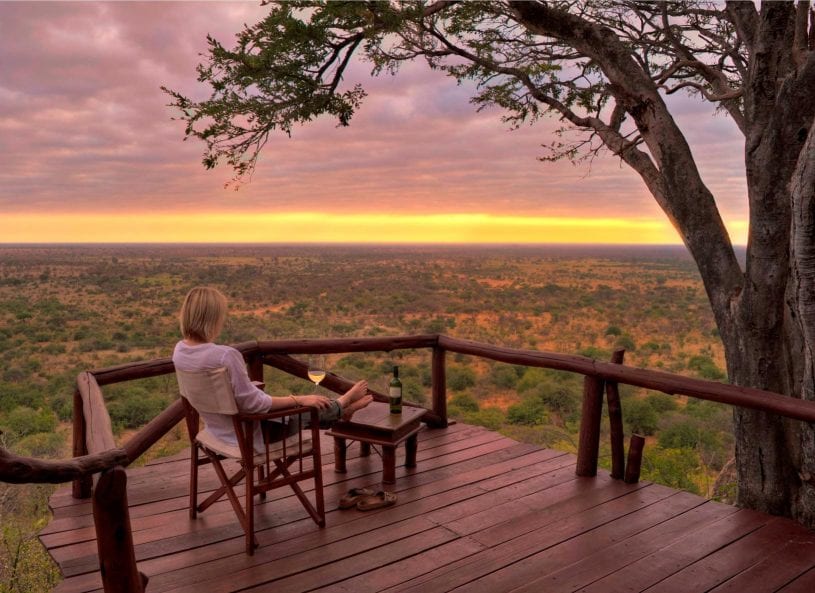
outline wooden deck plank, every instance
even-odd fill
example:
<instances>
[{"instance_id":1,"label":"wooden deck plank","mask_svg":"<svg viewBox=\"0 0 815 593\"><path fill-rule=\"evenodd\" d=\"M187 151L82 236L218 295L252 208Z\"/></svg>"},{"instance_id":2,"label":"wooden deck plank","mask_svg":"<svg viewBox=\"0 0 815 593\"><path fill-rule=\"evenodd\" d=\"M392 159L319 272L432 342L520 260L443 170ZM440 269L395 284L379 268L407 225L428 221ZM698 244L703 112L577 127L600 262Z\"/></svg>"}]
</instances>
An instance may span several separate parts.
<instances>
[{"instance_id":1,"label":"wooden deck plank","mask_svg":"<svg viewBox=\"0 0 815 593\"><path fill-rule=\"evenodd\" d=\"M421 516L428 518L428 512L443 507L453 514L466 512L466 507L474 497L507 497L513 494L494 491L487 492L472 483L465 483L465 475L454 480L448 479L446 484L438 482L400 493L400 503L395 507L368 514L354 510L336 511L328 519L329 528L321 532L304 535L296 533L283 534L277 529L273 530L277 542L271 543L260 537L261 547L250 562L254 564L264 563L270 559L320 546L376 528L393 524L406 518ZM223 558L201 569L174 571L171 578L182 582L205 580L212 574L216 575L230 567L231 559ZM230 543L231 554L243 555L239 538ZM159 577L152 580L161 591L165 579ZM145 562L144 568L149 575L156 567ZM475 472L471 472L470 481L474 482L480 476ZM200 561L200 554L190 555L191 561ZM545 467L547 462L537 464Z\"/></svg>"},{"instance_id":2,"label":"wooden deck plank","mask_svg":"<svg viewBox=\"0 0 815 593\"><path fill-rule=\"evenodd\" d=\"M55 512L55 519L39 534L43 536L64 531L68 531L80 526L88 526L93 524L92 515L87 500L78 500L71 498L71 487L60 489L55 495L70 498L70 505L57 508ZM144 468L136 468L128 471L128 486L131 491L137 489L142 485L161 480L182 476L184 485L188 483L189 471L189 448L182 453L184 457L183 461L176 461L173 467L162 467L145 473ZM454 425L458 430L449 435L439 434L441 430L427 430L420 434L420 449L426 449L468 438L473 435L486 432L486 428L472 427L467 431L467 425ZM165 500L131 507L131 518L150 515L177 509L181 505L186 509L186 501L180 502L176 499ZM327 437L323 441L323 449L329 451L322 454L324 471L333 471L333 454L331 450L332 444ZM348 460L360 457L358 447L350 447L348 453ZM214 482L214 476L204 471L201 479ZM151 505L158 505L163 508L154 509ZM206 491L202 486L201 491Z\"/></svg>"},{"instance_id":3,"label":"wooden deck plank","mask_svg":"<svg viewBox=\"0 0 815 593\"><path fill-rule=\"evenodd\" d=\"M578 513L565 515L559 512L556 505L547 512L532 511L520 516L524 521L519 521L517 525L522 533L516 536L506 532L500 541L488 535L494 528L468 536L490 548L467 559L426 575L400 590L409 591L445 592L466 585L468 590L489 575L539 552L573 540L580 540L582 547L566 546L553 555L555 568L563 565L564 549L572 556L579 556L583 551L602 548L607 543L595 533L583 538L579 538L605 525L624 517L620 533L632 529L641 530L660 517L669 516L687 508L690 502L679 497L676 492L664 487L653 485L634 491ZM526 530L525 523L536 522L536 528ZM541 514L545 515L544 520L537 519Z\"/></svg>"},{"instance_id":4,"label":"wooden deck plank","mask_svg":"<svg viewBox=\"0 0 815 593\"><path fill-rule=\"evenodd\" d=\"M813 568L798 577L793 581L781 588L777 590L777 593L812 593L815 589L815 568Z\"/></svg>"},{"instance_id":5,"label":"wooden deck plank","mask_svg":"<svg viewBox=\"0 0 815 593\"><path fill-rule=\"evenodd\" d=\"M172 497L141 504L136 501L131 506L131 518L134 531L150 528L158 521L162 524L176 519L164 513L186 513L188 503L186 498L189 485L189 462L185 462L183 483L177 483ZM94 538L93 521L92 514L87 513L82 515L62 518L55 521L60 523L60 528L41 533L40 538L44 545L50 548L55 548L68 543L76 543L84 532L86 542ZM467 440L454 439L442 442L434 442L435 446L420 448L417 460L420 465L425 461L451 451L456 451L500 440L500 436L483 431L471 435ZM204 496L218 486L217 480L211 471L202 471L199 481L199 492ZM327 487L345 480L344 475L333 472L333 458L323 466L324 482ZM375 479L379 470L378 457L367 461L360 457L359 462L370 466L371 474ZM276 491L269 494L268 501L273 501L288 495L286 491ZM161 473L153 477L154 482L167 483L167 474ZM136 491L139 486L128 483L128 492ZM220 504L226 509L229 505L224 501ZM310 489L311 482L306 482L305 488ZM402 457L399 462L404 462ZM84 531L79 530L84 527Z\"/></svg>"},{"instance_id":6,"label":"wooden deck plank","mask_svg":"<svg viewBox=\"0 0 815 593\"><path fill-rule=\"evenodd\" d=\"M588 586L580 589L581 593L605 593L609 591L626 590L641 591L671 575L766 524L771 518L763 514L747 510L737 511L711 524L703 537L699 537L696 532L691 532L675 543L655 551L632 562L622 565L620 569Z\"/></svg>"},{"instance_id":7,"label":"wooden deck plank","mask_svg":"<svg viewBox=\"0 0 815 593\"><path fill-rule=\"evenodd\" d=\"M187 517L188 452L128 470L128 488L139 569L151 577L147 592L318 591L322 593L527 591L605 593L636 591L812 593L815 588L815 533L786 520L706 501L700 497L645 482L629 486L603 472L593 479L574 476L575 456L518 443L483 428L459 424L447 429L424 430L420 435L418 467L403 468L403 450L398 460L395 506L370 512L336 509L336 501L349 487L380 486L381 462L377 456L361 458L357 447L348 452L348 474L335 474L330 439L325 439L322 459L327 509L327 528L317 528L291 493L279 489L258 506L258 538L261 545L253 557L245 556L242 531L227 501L218 502L192 522ZM74 501L66 488L53 496L55 520L39 535L68 577L56 588L57 593L99 592L101 587L89 501ZM215 487L210 467L202 468L202 486Z\"/></svg>"},{"instance_id":8,"label":"wooden deck plank","mask_svg":"<svg viewBox=\"0 0 815 593\"><path fill-rule=\"evenodd\" d=\"M186 511L180 511L176 520L164 522L159 526L134 531L137 559L143 559L171 553L179 549L190 548L240 535L242 532L227 501L220 501L205 512L191 525L187 518ZM305 517L305 512L293 496L286 494L286 498L276 499L270 496L263 504L257 504L256 524L258 529L265 529ZM51 551L67 576L95 569L95 541L90 540L57 548ZM530 451L529 447L519 446L509 439L504 439L428 460L424 464L426 469L437 467L444 469L452 462L469 458L478 458L488 454L511 448L520 451ZM410 475L401 466L397 471L397 476L402 478L402 487L415 481L408 478L414 477L412 469ZM340 490L325 490L328 501L337 500L347 486L343 486ZM415 474L416 479L421 480L425 473Z\"/></svg>"},{"instance_id":9,"label":"wooden deck plank","mask_svg":"<svg viewBox=\"0 0 815 593\"><path fill-rule=\"evenodd\" d=\"M134 468L128 471L128 486L138 493L138 497L129 504L136 509L141 505L182 495L186 491L189 474L189 463L188 459L157 467L148 467ZM439 429L423 430L419 436L419 453L425 455L442 447L455 447L455 443L460 440L471 442L481 440L485 442L505 437L482 428L466 430L466 425L454 425L463 427L448 435L439 433ZM49 502L56 518L89 514L85 501L74 499L70 488L62 488L53 495ZM321 442L322 460L324 466L333 465L333 440L323 435ZM358 447L352 447L347 458L360 460ZM216 479L211 472L201 476L204 480L208 479L214 484ZM398 459L403 460L404 456L403 448L397 449ZM157 487L155 475L161 475L161 484Z\"/></svg>"},{"instance_id":10,"label":"wooden deck plank","mask_svg":"<svg viewBox=\"0 0 815 593\"><path fill-rule=\"evenodd\" d=\"M154 497L154 500L140 504L137 500L131 507L131 519L187 508L188 468L186 464L183 482L176 484L175 497ZM418 462L456 450L464 449L480 443L487 443L503 439L494 434L488 437L479 435L476 440L472 440L462 443L442 443L444 448L437 446L431 449L421 448L418 457ZM64 517L58 520L64 521L63 530L72 529L80 525L92 525L92 517L88 501L83 501L83 506L70 507L73 518ZM369 482L374 483L381 470L378 458L373 456L366 459L357 459L348 470L352 470L361 465L367 468L372 478ZM324 478L327 486L347 481L348 477L334 473L332 461L323 465ZM199 492L206 493L212 490L217 483L211 471L202 468ZM165 481L164 475L154 476L154 481ZM272 498L283 496L279 493L271 493ZM137 486L129 486L129 491L137 489ZM355 477L359 478L361 474L357 471ZM503 438L504 443L509 442ZM354 475L353 471L348 476ZM158 505L157 509L152 505Z\"/></svg>"},{"instance_id":11,"label":"wooden deck plank","mask_svg":"<svg viewBox=\"0 0 815 593\"><path fill-rule=\"evenodd\" d=\"M782 546L787 543L789 531L791 526L788 520L773 517L768 523L744 537L704 558L647 589L648 593L683 593L689 590L707 591L727 581L731 576L736 575L759 562L772 550L777 546Z\"/></svg>"},{"instance_id":12,"label":"wooden deck plank","mask_svg":"<svg viewBox=\"0 0 815 593\"><path fill-rule=\"evenodd\" d=\"M128 468L128 485L135 488L144 485L151 485L155 480L156 472L160 472L164 479L181 479L183 484L189 474L189 449L176 455L173 462L151 466ZM482 427L475 427L462 424L455 424L446 429L425 429L419 433L420 450L434 447L479 435L490 434L493 439L501 436ZM72 516L77 513L85 514L85 500L73 499L71 487L64 487L57 490L48 501L56 518ZM323 465L333 465L333 439L322 434L321 446ZM348 459L359 458L359 447L354 444L348 449ZM72 507L79 507L78 511Z\"/></svg>"},{"instance_id":13,"label":"wooden deck plank","mask_svg":"<svg viewBox=\"0 0 815 593\"><path fill-rule=\"evenodd\" d=\"M224 506L224 511L215 523L207 521L212 517L210 509L191 525L185 516L178 524L185 527L187 531L177 536L156 540L154 544L137 543L136 550L138 560L158 557L232 538L242 538L242 532L230 508ZM490 470L480 470L483 475L492 475L496 472L506 471L514 465L528 462L513 460L530 453L530 462L536 459L564 456L556 452L547 452L525 446L515 445L496 450L491 456L486 455L470 460L478 462L478 466L470 464L474 469L490 461L499 462L505 459L509 461ZM69 576L95 569L95 541L85 543L86 548L77 554L77 547L73 546L74 557L63 561L63 569ZM431 463L425 463L425 472L407 477L397 482L397 490L448 477L450 473L442 458L435 460L440 466L434 472ZM274 518L258 512L259 540L264 543L264 528L273 527L274 534L289 534L288 524L276 524ZM289 496L285 503L297 521L296 528L301 529L313 526L305 517L305 513L293 497ZM467 472L461 471L468 466L460 464L451 484L465 483L468 478ZM339 491L333 497L327 493L327 501L338 500ZM571 456L558 463L573 463ZM407 499L421 494L407 493ZM172 525L173 530L178 531L177 526ZM400 494L400 498L404 501L406 497ZM442 488L437 483L433 488ZM61 551L55 550L56 555Z\"/></svg>"},{"instance_id":14,"label":"wooden deck plank","mask_svg":"<svg viewBox=\"0 0 815 593\"><path fill-rule=\"evenodd\" d=\"M315 593L376 593L399 585L409 579L423 575L431 571L467 557L483 549L483 545L468 538L459 538L426 551L397 561L373 570L315 590Z\"/></svg>"},{"instance_id":15,"label":"wooden deck plank","mask_svg":"<svg viewBox=\"0 0 815 593\"><path fill-rule=\"evenodd\" d=\"M526 593L543 590L553 593L559 593L575 591L614 572L627 563L634 561L646 555L648 551L670 544L690 534L700 537L700 532L717 520L732 514L737 510L732 507L707 502L658 523L644 530L617 541L613 538L608 546L592 554L584 553L570 564L545 576L535 576L535 572L528 570L524 573L529 575L528 583L518 589L518 593ZM525 560L523 564L535 568L538 564L538 559L533 557ZM518 567L512 565L514 576L518 574Z\"/></svg>"},{"instance_id":16,"label":"wooden deck plank","mask_svg":"<svg viewBox=\"0 0 815 593\"><path fill-rule=\"evenodd\" d=\"M762 560L748 569L738 574L721 585L711 590L711 593L760 593L768 590L772 591L783 587L800 576L813 566L813 556L815 556L815 535L811 535L807 538L791 539L784 545L774 549ZM815 586L810 590L815 591Z\"/></svg>"}]
</instances>

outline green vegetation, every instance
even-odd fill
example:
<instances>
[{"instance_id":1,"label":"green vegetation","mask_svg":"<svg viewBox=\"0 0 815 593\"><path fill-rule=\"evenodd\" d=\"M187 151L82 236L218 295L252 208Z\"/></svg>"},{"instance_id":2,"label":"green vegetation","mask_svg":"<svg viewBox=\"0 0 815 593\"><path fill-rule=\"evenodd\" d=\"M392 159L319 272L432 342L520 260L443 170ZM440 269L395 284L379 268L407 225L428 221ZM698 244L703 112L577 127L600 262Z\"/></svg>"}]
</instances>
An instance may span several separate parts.
<instances>
[{"instance_id":1,"label":"green vegetation","mask_svg":"<svg viewBox=\"0 0 815 593\"><path fill-rule=\"evenodd\" d=\"M211 246L0 247L0 437L4 446L22 455L56 459L68 455L74 379L81 370L170 355L178 336L176 312L187 289L198 284L215 285L229 296L231 313L222 341L386 335L439 332L502 346L575 353L607 361L615 348L626 347L626 363L702 377L724 379L722 350L697 272L682 251L566 248L360 247ZM484 426L520 440L574 452L582 399L582 377L567 373L495 363L461 355L448 355L449 414L465 422ZM733 455L729 412L727 407L621 387L626 431L647 434L643 477L709 495L717 476ZM47 590L58 577L34 535L48 521L47 498L54 488L0 484L0 516L3 526L0 559L0 593ZM368 378L374 388L385 391L392 364L399 364L406 399L427 402L431 391L430 354L426 351L329 355L329 369L351 379ZM120 441L159 412L177 396L175 380L171 375L103 387L109 411ZM266 368L267 390L273 393L304 393L314 390L312 384ZM150 453L154 455L171 454L185 446L186 434L180 427ZM603 435L602 463L608 463L608 435Z\"/></svg>"}]
</instances>

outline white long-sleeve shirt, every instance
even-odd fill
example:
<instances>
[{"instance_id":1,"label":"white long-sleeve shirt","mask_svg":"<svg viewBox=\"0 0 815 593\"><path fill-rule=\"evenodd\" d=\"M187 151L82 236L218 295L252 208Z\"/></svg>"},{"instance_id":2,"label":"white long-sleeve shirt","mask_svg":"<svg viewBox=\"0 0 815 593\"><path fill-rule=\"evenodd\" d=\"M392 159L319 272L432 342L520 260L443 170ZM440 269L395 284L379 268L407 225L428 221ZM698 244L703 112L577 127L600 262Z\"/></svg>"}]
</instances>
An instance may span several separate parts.
<instances>
[{"instance_id":1,"label":"white long-sleeve shirt","mask_svg":"<svg viewBox=\"0 0 815 593\"><path fill-rule=\"evenodd\" d=\"M272 402L271 397L251 383L243 358L239 351L229 346L212 343L189 345L182 340L177 343L174 349L172 360L177 370L193 372L223 367L228 368L237 406L241 413L265 413L271 409ZM226 442L237 446L237 440L231 416L221 414L201 413L200 415L210 433ZM255 431L255 450L263 450L263 443L260 431Z\"/></svg>"}]
</instances>

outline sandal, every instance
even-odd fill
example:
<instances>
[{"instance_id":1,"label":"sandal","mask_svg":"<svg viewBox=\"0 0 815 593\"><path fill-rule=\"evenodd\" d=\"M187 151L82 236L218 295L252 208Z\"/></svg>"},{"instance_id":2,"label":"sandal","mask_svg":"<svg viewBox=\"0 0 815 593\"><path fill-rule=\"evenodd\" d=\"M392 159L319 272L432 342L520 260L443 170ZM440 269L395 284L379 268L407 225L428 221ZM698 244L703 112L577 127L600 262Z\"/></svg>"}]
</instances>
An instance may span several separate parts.
<instances>
[{"instance_id":1,"label":"sandal","mask_svg":"<svg viewBox=\"0 0 815 593\"><path fill-rule=\"evenodd\" d=\"M338 509L348 509L356 506L359 501L366 497L369 497L375 494L374 491L368 488L353 488L340 498L338 505Z\"/></svg>"},{"instance_id":2,"label":"sandal","mask_svg":"<svg viewBox=\"0 0 815 593\"><path fill-rule=\"evenodd\" d=\"M394 505L397 500L396 494L391 492L380 491L360 499L356 504L356 508L361 511L367 511L380 508Z\"/></svg>"}]
</instances>

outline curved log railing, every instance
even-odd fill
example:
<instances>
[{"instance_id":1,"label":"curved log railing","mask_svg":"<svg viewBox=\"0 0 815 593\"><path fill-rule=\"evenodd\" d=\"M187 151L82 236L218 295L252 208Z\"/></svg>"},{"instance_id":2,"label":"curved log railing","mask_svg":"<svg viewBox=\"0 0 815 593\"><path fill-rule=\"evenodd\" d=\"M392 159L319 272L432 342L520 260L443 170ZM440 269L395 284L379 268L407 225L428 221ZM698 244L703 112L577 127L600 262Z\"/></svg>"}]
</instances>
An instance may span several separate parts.
<instances>
[{"instance_id":1,"label":"curved log railing","mask_svg":"<svg viewBox=\"0 0 815 593\"><path fill-rule=\"evenodd\" d=\"M619 383L774 413L802 421L815 422L815 403L768 392L623 365L623 351L616 351L610 363L579 356L501 347L441 335L432 334L412 336L245 342L235 346L244 356L251 379L262 381L264 364L307 380L307 366L290 355L295 354L325 354L431 348L432 405L425 418L429 425L441 427L447 426L446 378L446 355L448 351L513 364L567 371L584 375L584 392L576 470L577 475L592 476L597 472L603 393L608 400L612 454L612 478L638 481L644 439L633 434L629 448L628 463L624 468L622 418L618 389ZM101 386L174 373L172 359L163 359L131 363L80 373L74 399L74 460L56 462L20 458L0 449L0 480L13 483L73 481L73 496L84 499L92 495L103 584L106 592L142 593L148 580L136 570L126 495L126 475L123 469L139 457L183 419L182 401L176 400L121 447L116 449ZM348 389L352 382L329 372L321 385L340 394ZM96 488L92 488L92 475L100 473ZM375 399L387 401L384 394L374 392Z\"/></svg>"}]
</instances>

